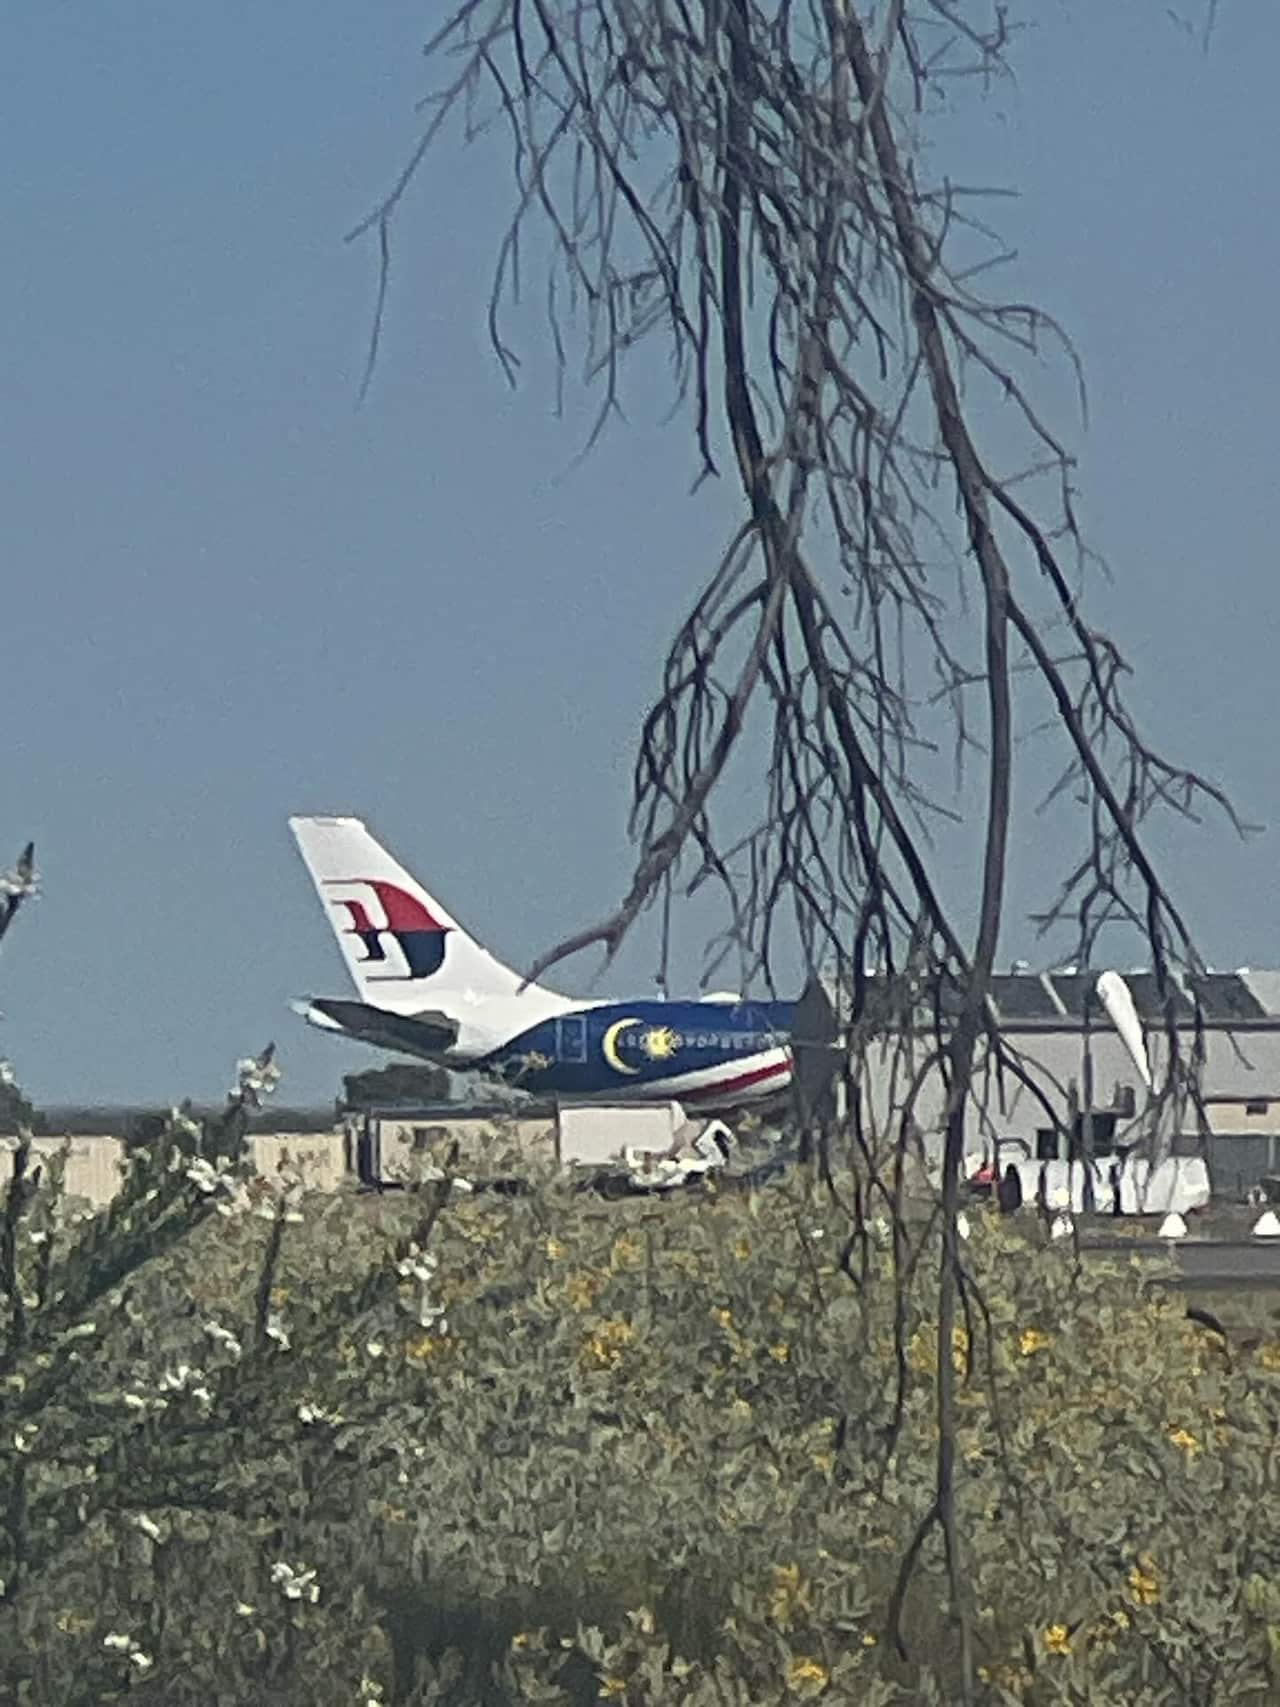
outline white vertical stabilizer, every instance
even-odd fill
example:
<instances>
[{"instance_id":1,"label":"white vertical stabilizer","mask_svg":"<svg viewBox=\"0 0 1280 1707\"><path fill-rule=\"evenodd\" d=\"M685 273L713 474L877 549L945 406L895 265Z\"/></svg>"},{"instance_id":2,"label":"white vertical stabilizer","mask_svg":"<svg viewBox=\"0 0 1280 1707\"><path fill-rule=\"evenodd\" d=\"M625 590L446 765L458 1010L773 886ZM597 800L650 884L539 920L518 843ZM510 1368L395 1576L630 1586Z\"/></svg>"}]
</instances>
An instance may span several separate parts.
<instances>
[{"instance_id":1,"label":"white vertical stabilizer","mask_svg":"<svg viewBox=\"0 0 1280 1707\"><path fill-rule=\"evenodd\" d=\"M362 1002L406 1015L432 1010L456 1017L464 1029L504 1037L573 1006L568 1000L535 984L521 991L521 979L473 939L432 895L374 838L360 818L298 815L288 821Z\"/></svg>"}]
</instances>

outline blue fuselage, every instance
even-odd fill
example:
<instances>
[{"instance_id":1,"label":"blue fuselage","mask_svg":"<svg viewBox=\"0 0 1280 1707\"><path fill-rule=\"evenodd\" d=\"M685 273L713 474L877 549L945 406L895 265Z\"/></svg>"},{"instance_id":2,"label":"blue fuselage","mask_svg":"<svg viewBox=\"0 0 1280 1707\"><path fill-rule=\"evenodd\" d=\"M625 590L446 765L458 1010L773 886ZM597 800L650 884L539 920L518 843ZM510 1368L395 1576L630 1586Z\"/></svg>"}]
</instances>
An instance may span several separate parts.
<instances>
[{"instance_id":1,"label":"blue fuselage","mask_svg":"<svg viewBox=\"0 0 1280 1707\"><path fill-rule=\"evenodd\" d=\"M534 1025L475 1064L532 1093L578 1098L649 1100L665 1095L702 1104L749 1102L785 1089L791 1075L789 1034L794 1002L694 1002L642 1000L581 1008Z\"/></svg>"}]
</instances>

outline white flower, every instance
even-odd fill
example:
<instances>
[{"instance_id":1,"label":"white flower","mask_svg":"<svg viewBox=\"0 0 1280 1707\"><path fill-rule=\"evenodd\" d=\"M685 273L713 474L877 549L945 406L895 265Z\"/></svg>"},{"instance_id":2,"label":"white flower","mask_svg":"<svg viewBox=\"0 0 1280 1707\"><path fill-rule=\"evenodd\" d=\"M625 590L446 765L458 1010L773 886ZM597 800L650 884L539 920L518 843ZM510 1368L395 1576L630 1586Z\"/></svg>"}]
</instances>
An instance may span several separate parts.
<instances>
[{"instance_id":1,"label":"white flower","mask_svg":"<svg viewBox=\"0 0 1280 1707\"><path fill-rule=\"evenodd\" d=\"M159 1525L145 1513L140 1513L135 1516L133 1520L135 1527L154 1541L160 1541L162 1537L162 1532Z\"/></svg>"},{"instance_id":2,"label":"white flower","mask_svg":"<svg viewBox=\"0 0 1280 1707\"><path fill-rule=\"evenodd\" d=\"M229 1094L234 1098L241 1098L255 1104L258 1099L273 1093L281 1077L280 1069L271 1061L264 1062L251 1057L241 1059L237 1064L237 1085Z\"/></svg>"},{"instance_id":3,"label":"white flower","mask_svg":"<svg viewBox=\"0 0 1280 1707\"><path fill-rule=\"evenodd\" d=\"M154 1664L153 1658L144 1652L140 1645L131 1637L123 1633L111 1632L104 1637L103 1646L126 1655L140 1673L146 1673Z\"/></svg>"},{"instance_id":4,"label":"white flower","mask_svg":"<svg viewBox=\"0 0 1280 1707\"><path fill-rule=\"evenodd\" d=\"M146 1408L147 1402L143 1396L127 1391L123 1396L123 1404L128 1408L134 1410L142 1410Z\"/></svg>"},{"instance_id":5,"label":"white flower","mask_svg":"<svg viewBox=\"0 0 1280 1707\"><path fill-rule=\"evenodd\" d=\"M306 1600L314 1605L319 1599L319 1588L315 1569L302 1567L297 1570L285 1562L277 1561L272 1565L270 1573L272 1582L279 1586L285 1597L291 1600Z\"/></svg>"},{"instance_id":6,"label":"white flower","mask_svg":"<svg viewBox=\"0 0 1280 1707\"><path fill-rule=\"evenodd\" d=\"M175 1370L166 1370L161 1378L160 1384L163 1389L179 1392L185 1390L194 1381L203 1377L203 1370L194 1369L184 1362L179 1364Z\"/></svg>"},{"instance_id":7,"label":"white flower","mask_svg":"<svg viewBox=\"0 0 1280 1707\"><path fill-rule=\"evenodd\" d=\"M271 1311L268 1315L265 1330L268 1337L277 1342L282 1350L288 1350L291 1344L290 1337L279 1312Z\"/></svg>"},{"instance_id":8,"label":"white flower","mask_svg":"<svg viewBox=\"0 0 1280 1707\"><path fill-rule=\"evenodd\" d=\"M434 1258L416 1258L409 1257L396 1264L396 1273L403 1278L412 1278L424 1283L429 1282L437 1266Z\"/></svg>"},{"instance_id":9,"label":"white flower","mask_svg":"<svg viewBox=\"0 0 1280 1707\"><path fill-rule=\"evenodd\" d=\"M460 1176L455 1176L452 1182L453 1189L462 1194L471 1194L474 1190L474 1186L472 1182L464 1177Z\"/></svg>"},{"instance_id":10,"label":"white flower","mask_svg":"<svg viewBox=\"0 0 1280 1707\"><path fill-rule=\"evenodd\" d=\"M25 899L37 895L39 878L34 868L24 861L0 873L0 894L12 899Z\"/></svg>"},{"instance_id":11,"label":"white flower","mask_svg":"<svg viewBox=\"0 0 1280 1707\"><path fill-rule=\"evenodd\" d=\"M236 1613L242 1617L252 1617L256 1609L254 1606L239 1600L236 1605Z\"/></svg>"},{"instance_id":12,"label":"white flower","mask_svg":"<svg viewBox=\"0 0 1280 1707\"><path fill-rule=\"evenodd\" d=\"M203 1325L203 1331L218 1344L225 1348L233 1357L238 1359L242 1353L242 1345L238 1338L231 1331L212 1321L206 1321Z\"/></svg>"},{"instance_id":13,"label":"white flower","mask_svg":"<svg viewBox=\"0 0 1280 1707\"><path fill-rule=\"evenodd\" d=\"M35 1427L30 1426L18 1429L13 1436L13 1444L16 1451L21 1454L28 1454L31 1450L31 1446L37 1431Z\"/></svg>"},{"instance_id":14,"label":"white flower","mask_svg":"<svg viewBox=\"0 0 1280 1707\"><path fill-rule=\"evenodd\" d=\"M43 1230L38 1230L30 1233L29 1238L31 1244L39 1246L44 1244L48 1241L49 1235L47 1231Z\"/></svg>"},{"instance_id":15,"label":"white flower","mask_svg":"<svg viewBox=\"0 0 1280 1707\"><path fill-rule=\"evenodd\" d=\"M209 1161L203 1157L194 1157L185 1170L185 1177L206 1195L214 1193L218 1189L219 1176Z\"/></svg>"},{"instance_id":16,"label":"white flower","mask_svg":"<svg viewBox=\"0 0 1280 1707\"><path fill-rule=\"evenodd\" d=\"M306 1426L321 1422L327 1423L336 1428L345 1420L341 1413L335 1411L331 1412L309 1401L305 1401L296 1408L297 1419Z\"/></svg>"},{"instance_id":17,"label":"white flower","mask_svg":"<svg viewBox=\"0 0 1280 1707\"><path fill-rule=\"evenodd\" d=\"M380 1358L384 1353L385 1347L380 1341L372 1340L366 1343L367 1354L374 1359Z\"/></svg>"},{"instance_id":18,"label":"white flower","mask_svg":"<svg viewBox=\"0 0 1280 1707\"><path fill-rule=\"evenodd\" d=\"M179 1108L175 1107L170 1109L169 1120L169 1125L172 1130L193 1138L200 1136L201 1130L199 1123L194 1120Z\"/></svg>"}]
</instances>

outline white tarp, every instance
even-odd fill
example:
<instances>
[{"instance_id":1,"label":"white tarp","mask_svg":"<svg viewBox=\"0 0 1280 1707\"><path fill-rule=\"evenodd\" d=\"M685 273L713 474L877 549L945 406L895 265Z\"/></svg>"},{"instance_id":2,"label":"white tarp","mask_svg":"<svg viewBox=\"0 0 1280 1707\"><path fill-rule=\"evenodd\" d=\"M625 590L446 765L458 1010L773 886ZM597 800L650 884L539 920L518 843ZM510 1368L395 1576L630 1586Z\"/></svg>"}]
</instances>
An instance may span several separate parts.
<instances>
[{"instance_id":1,"label":"white tarp","mask_svg":"<svg viewBox=\"0 0 1280 1707\"><path fill-rule=\"evenodd\" d=\"M1119 1165L1120 1213L1124 1215L1149 1215L1184 1214L1207 1206L1212 1198L1206 1163L1199 1157L1169 1157L1152 1168L1147 1157L1130 1155ZM1019 1159L1001 1163L1016 1167L1025 1205L1034 1205L1043 1186L1049 1209L1106 1214L1114 1211L1113 1175L1118 1163L1105 1157L1092 1163ZM1086 1171L1091 1175L1092 1193L1086 1193Z\"/></svg>"}]
</instances>

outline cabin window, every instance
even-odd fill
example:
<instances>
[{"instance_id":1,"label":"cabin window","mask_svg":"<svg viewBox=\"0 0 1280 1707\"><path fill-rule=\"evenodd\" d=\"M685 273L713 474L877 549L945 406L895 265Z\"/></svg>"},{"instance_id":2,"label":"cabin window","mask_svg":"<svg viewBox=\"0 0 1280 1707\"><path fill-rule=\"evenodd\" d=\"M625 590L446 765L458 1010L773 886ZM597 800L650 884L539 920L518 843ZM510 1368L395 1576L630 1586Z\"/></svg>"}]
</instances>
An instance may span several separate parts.
<instances>
[{"instance_id":1,"label":"cabin window","mask_svg":"<svg viewBox=\"0 0 1280 1707\"><path fill-rule=\"evenodd\" d=\"M1269 1102L1265 1100L1250 1100L1245 1103L1245 1115L1251 1117L1265 1117L1269 1111Z\"/></svg>"},{"instance_id":2,"label":"cabin window","mask_svg":"<svg viewBox=\"0 0 1280 1707\"><path fill-rule=\"evenodd\" d=\"M1057 1129L1050 1128L1046 1129L1037 1129L1035 1154L1038 1161L1053 1161L1058 1159L1059 1143Z\"/></svg>"}]
</instances>

